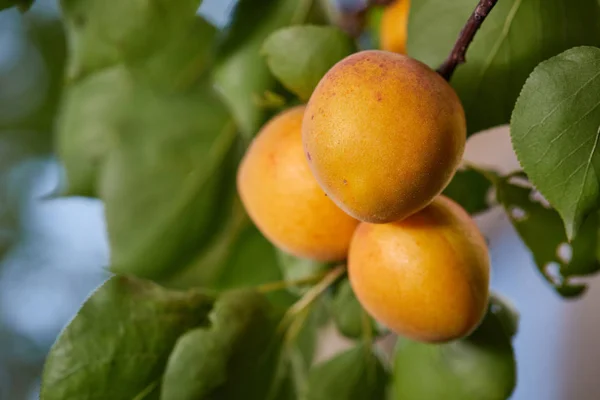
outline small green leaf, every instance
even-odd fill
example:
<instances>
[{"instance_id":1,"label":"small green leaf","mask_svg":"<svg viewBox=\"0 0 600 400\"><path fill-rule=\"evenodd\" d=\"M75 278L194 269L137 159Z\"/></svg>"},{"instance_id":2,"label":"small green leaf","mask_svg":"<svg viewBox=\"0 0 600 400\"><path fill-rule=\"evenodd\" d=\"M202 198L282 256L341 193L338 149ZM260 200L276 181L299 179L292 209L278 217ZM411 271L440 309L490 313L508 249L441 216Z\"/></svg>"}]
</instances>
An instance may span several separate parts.
<instances>
[{"instance_id":1,"label":"small green leaf","mask_svg":"<svg viewBox=\"0 0 600 400\"><path fill-rule=\"evenodd\" d=\"M246 138L251 138L265 121L268 112L253 100L275 87L275 80L269 71L267 65L260 52L264 39L274 31L289 25L300 24L307 22L321 22L324 18L318 2L313 1L283 0L240 0L237 4L233 17L220 48L214 72L214 79L221 95L229 107L238 127Z\"/></svg>"},{"instance_id":2,"label":"small green leaf","mask_svg":"<svg viewBox=\"0 0 600 400\"><path fill-rule=\"evenodd\" d=\"M301 280L309 278L317 277L322 274L330 268L330 264L302 258L296 257L277 248L277 254L279 266L284 280L289 282ZM307 284L305 285L293 285L288 288L292 293L299 294L303 294L312 284Z\"/></svg>"},{"instance_id":3,"label":"small green leaf","mask_svg":"<svg viewBox=\"0 0 600 400\"><path fill-rule=\"evenodd\" d=\"M360 304L353 291L348 279L345 279L339 283L331 305L332 316L338 330L345 336L355 339L378 335L378 328L375 322L366 312ZM370 332L364 332L367 328Z\"/></svg>"},{"instance_id":4,"label":"small green leaf","mask_svg":"<svg viewBox=\"0 0 600 400\"><path fill-rule=\"evenodd\" d=\"M496 293L491 293L489 301L490 311L497 316L499 321L503 327L505 332L508 337L514 337L518 331L518 329L520 318L520 314L513 304L506 298Z\"/></svg>"},{"instance_id":5,"label":"small green leaf","mask_svg":"<svg viewBox=\"0 0 600 400\"><path fill-rule=\"evenodd\" d=\"M356 45L350 37L338 28L329 26L325 27L303 25L280 29L269 36L265 41L262 48L262 52L272 73L285 87L299 96L301 100L307 101L324 74L337 62L356 51Z\"/></svg>"},{"instance_id":6,"label":"small green leaf","mask_svg":"<svg viewBox=\"0 0 600 400\"><path fill-rule=\"evenodd\" d=\"M600 207L600 153L598 147L600 134L600 48L580 47L569 50L538 65L526 82L513 112L511 124L511 134L513 145L522 166L530 180L560 214L565 224L567 236L572 239L588 215Z\"/></svg>"},{"instance_id":7,"label":"small green leaf","mask_svg":"<svg viewBox=\"0 0 600 400\"><path fill-rule=\"evenodd\" d=\"M209 325L208 315L213 305L213 298L199 291L180 292L168 291L150 282L124 277L115 277L110 279L92 294L52 347L44 368L41 392L41 398L48 400L80 399L85 398L124 400L143 398L157 398L165 365L179 337L194 328Z\"/></svg>"},{"instance_id":8,"label":"small green leaf","mask_svg":"<svg viewBox=\"0 0 600 400\"><path fill-rule=\"evenodd\" d=\"M0 11L15 6L22 12L28 11L34 1L35 0L0 0Z\"/></svg>"},{"instance_id":9,"label":"small green leaf","mask_svg":"<svg viewBox=\"0 0 600 400\"><path fill-rule=\"evenodd\" d=\"M585 285L571 283L569 278L588 275L600 271L600 264L596 257L596 249L598 237L598 216L594 213L588 218L576 237L569 243L566 236L560 216L556 211L545 204L543 198L526 182L517 182L518 177L497 179L495 183L498 202L503 205L511 221L522 239L532 253L536 264L544 277L562 296L571 297L580 295L586 289Z\"/></svg>"},{"instance_id":10,"label":"small green leaf","mask_svg":"<svg viewBox=\"0 0 600 400\"><path fill-rule=\"evenodd\" d=\"M479 172L473 169L469 168L457 171L454 177L443 193L458 203L470 214L476 214L485 211L489 209L489 205L487 201L488 194L492 186L491 182Z\"/></svg>"},{"instance_id":11,"label":"small green leaf","mask_svg":"<svg viewBox=\"0 0 600 400\"><path fill-rule=\"evenodd\" d=\"M264 400L270 392L278 364L281 335L277 334L277 317L273 315L270 305L263 296L251 291L234 291L220 296L210 314L210 326L197 328L188 332L179 339L168 361L162 385L161 398L172 400L231 399L251 399Z\"/></svg>"},{"instance_id":12,"label":"small green leaf","mask_svg":"<svg viewBox=\"0 0 600 400\"><path fill-rule=\"evenodd\" d=\"M508 123L515 103L528 76L537 64L574 46L600 44L600 9L598 0L500 0L496 5L478 31L466 55L467 62L458 67L451 81L464 105L469 133L476 133L487 128ZM429 0L411 2L408 32L408 51L411 56L424 62L433 68L439 67L448 55L466 21L477 5L478 0Z\"/></svg>"},{"instance_id":13,"label":"small green leaf","mask_svg":"<svg viewBox=\"0 0 600 400\"><path fill-rule=\"evenodd\" d=\"M329 360L313 367L309 374L308 389L305 398L307 400L329 400L333 399L346 400L381 400L385 399L386 384L388 379L387 373L381 362L368 345L359 345L340 354Z\"/></svg>"},{"instance_id":14,"label":"small green leaf","mask_svg":"<svg viewBox=\"0 0 600 400\"><path fill-rule=\"evenodd\" d=\"M493 312L492 305L482 323L472 335L464 339L440 345L415 342L400 338L396 350L394 372L394 386L395 398L401 400L504 400L510 397L516 383L516 365L510 338L505 332L500 317Z\"/></svg>"}]
</instances>

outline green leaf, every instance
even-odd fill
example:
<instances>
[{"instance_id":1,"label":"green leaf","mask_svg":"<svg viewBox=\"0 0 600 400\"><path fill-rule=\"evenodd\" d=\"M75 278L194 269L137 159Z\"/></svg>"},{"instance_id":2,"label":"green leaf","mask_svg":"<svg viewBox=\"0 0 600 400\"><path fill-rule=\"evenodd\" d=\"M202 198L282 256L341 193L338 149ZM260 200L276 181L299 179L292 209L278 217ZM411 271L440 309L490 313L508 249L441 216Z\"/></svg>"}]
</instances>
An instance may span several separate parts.
<instances>
[{"instance_id":1,"label":"green leaf","mask_svg":"<svg viewBox=\"0 0 600 400\"><path fill-rule=\"evenodd\" d=\"M130 133L132 128L140 127L144 119L158 121L163 128L169 123L169 111L185 113L176 109L177 105L170 105L171 96L182 95L175 101L178 105L189 103L181 108L192 107L198 101L204 102L213 97L208 88L196 84L205 71L209 62L215 30L207 22L196 16L193 7L170 7L167 19L176 18L176 32L157 30L155 26L162 23L154 8L159 9L158 0L147 2L139 7L127 2L117 7L108 7L102 1L64 1L63 8L68 22L67 31L70 44L69 81L59 121L58 152L65 165L68 184L68 195L98 196L97 182L104 159L111 149L118 146L122 135ZM136 102L146 94L157 104L161 99L171 109L156 115L145 114ZM118 28L114 27L113 11L119 11L128 15L130 23ZM156 43L148 42L152 35L145 35L146 31L160 32L160 41ZM187 114L185 124L192 124L195 119L195 115ZM225 118L225 109L216 113L213 119ZM168 128L178 129L179 121L171 120ZM154 133L168 136L170 132L154 129ZM191 15L184 19L182 13L187 10ZM144 46L148 47L147 51L138 53ZM203 94L210 98L199 99ZM140 11L132 15L126 14Z\"/></svg>"},{"instance_id":2,"label":"green leaf","mask_svg":"<svg viewBox=\"0 0 600 400\"><path fill-rule=\"evenodd\" d=\"M400 338L396 350L394 372L394 383L395 399L403 400L504 400L510 397L516 383L516 365L510 338L505 332L499 316L490 308L482 323L472 335L464 339L440 345L415 342Z\"/></svg>"},{"instance_id":3,"label":"green leaf","mask_svg":"<svg viewBox=\"0 0 600 400\"><path fill-rule=\"evenodd\" d=\"M513 145L522 166L530 180L560 214L564 222L568 238L572 239L588 215L600 207L600 153L597 148L600 134L600 48L580 47L569 50L538 65L526 82L513 112L511 124L511 134Z\"/></svg>"},{"instance_id":4,"label":"green leaf","mask_svg":"<svg viewBox=\"0 0 600 400\"><path fill-rule=\"evenodd\" d=\"M538 63L574 46L583 45L597 45L600 41L600 8L597 0L503 0L498 2L478 32L466 55L467 62L456 70L451 82L464 104L469 132L474 133L490 127L508 123L516 100L526 79ZM448 55L465 23L477 4L477 0L431 0L411 2L408 33L408 48L409 54L436 69Z\"/></svg>"},{"instance_id":5,"label":"green leaf","mask_svg":"<svg viewBox=\"0 0 600 400\"><path fill-rule=\"evenodd\" d=\"M213 298L199 291L180 292L168 291L150 282L124 277L115 277L110 279L92 294L52 347L44 368L40 397L46 400L61 399L99 399L126 400L148 398L157 399L166 363L180 336L197 327L210 325L208 315L213 305Z\"/></svg>"},{"instance_id":6,"label":"green leaf","mask_svg":"<svg viewBox=\"0 0 600 400\"><path fill-rule=\"evenodd\" d=\"M0 142L0 262L4 255L18 240L22 226L21 212L31 194L29 190L33 175L40 171L20 168L26 161L49 155L52 150L53 134L53 120L61 90L65 51L65 41L62 25L58 19L43 17L33 13L15 17L19 40L14 41L16 57L11 58L7 68L0 69Z\"/></svg>"},{"instance_id":7,"label":"green leaf","mask_svg":"<svg viewBox=\"0 0 600 400\"><path fill-rule=\"evenodd\" d=\"M29 13L15 18L18 28L17 32L22 35L14 42L15 50L15 56L11 57L7 68L3 68L0 72L0 85L3 89L0 98L0 107L3 111L0 115L0 130L37 131L39 136L39 141L44 143L50 149L53 141L54 122L63 86L63 81L66 53L66 47L64 31L62 23L58 18L53 18L37 13Z\"/></svg>"},{"instance_id":8,"label":"green leaf","mask_svg":"<svg viewBox=\"0 0 600 400\"><path fill-rule=\"evenodd\" d=\"M520 318L520 314L513 304L506 298L496 293L491 293L490 296L489 303L490 311L497 316L499 322L500 322L504 329L505 334L509 337L514 337L518 331L518 329Z\"/></svg>"},{"instance_id":9,"label":"green leaf","mask_svg":"<svg viewBox=\"0 0 600 400\"><path fill-rule=\"evenodd\" d=\"M216 233L228 224L229 215L235 196L235 172L241 149L234 122L204 73L211 62L215 29L195 14L199 1L181 0L176 2L155 0L141 4L130 3L109 7L99 0L63 2L71 46L70 81L59 121L59 152L67 171L68 194L90 196L99 195L104 202L111 252L111 269L116 272L164 281L186 269L202 252L207 252ZM122 26L114 22L115 13L123 13L118 18L129 22ZM207 280L202 283L214 284L215 280Z\"/></svg>"},{"instance_id":10,"label":"green leaf","mask_svg":"<svg viewBox=\"0 0 600 400\"><path fill-rule=\"evenodd\" d=\"M124 1L113 4L100 0L62 0L61 4L65 19L70 47L70 54L68 79L72 81L79 80L91 73L121 64L134 65L145 62L158 54L168 52L174 43L190 39L189 31L195 27L194 22L201 19L195 15L202 0L153 0L141 2ZM191 38L206 43L210 41L210 36L206 38ZM171 75L162 79L174 79Z\"/></svg>"},{"instance_id":11,"label":"green leaf","mask_svg":"<svg viewBox=\"0 0 600 400\"><path fill-rule=\"evenodd\" d=\"M268 111L261 107L256 100L275 87L275 80L269 71L266 63L260 52L264 40L274 31L289 25L301 24L307 22L317 23L323 21L323 15L318 2L311 0L307 1L289 0L239 0L230 25L220 49L214 73L214 79L221 95L230 108L238 127L247 139L252 137L263 123Z\"/></svg>"},{"instance_id":12,"label":"green leaf","mask_svg":"<svg viewBox=\"0 0 600 400\"><path fill-rule=\"evenodd\" d=\"M360 304L353 291L348 279L345 279L339 283L331 305L332 316L337 328L344 336L355 339L375 336L379 333L377 325L373 319L367 314Z\"/></svg>"},{"instance_id":13,"label":"green leaf","mask_svg":"<svg viewBox=\"0 0 600 400\"><path fill-rule=\"evenodd\" d=\"M188 332L179 339L168 361L162 385L161 398L172 400L229 399L266 399L271 389L278 364L281 335L277 334L277 317L273 315L269 303L263 296L251 291L236 291L220 296L210 315L210 326L197 328Z\"/></svg>"},{"instance_id":14,"label":"green leaf","mask_svg":"<svg viewBox=\"0 0 600 400\"><path fill-rule=\"evenodd\" d=\"M329 26L325 27L303 25L280 29L269 36L265 41L262 48L262 52L265 56L269 68L273 74L285 87L299 96L301 100L307 101L324 74L337 62L356 51L356 45L350 37L338 28Z\"/></svg>"},{"instance_id":15,"label":"green leaf","mask_svg":"<svg viewBox=\"0 0 600 400\"><path fill-rule=\"evenodd\" d=\"M105 158L100 180L99 193L104 202L110 242L112 270L121 273L133 273L139 276L156 279L171 275L194 258L200 247L210 239L214 228L226 215L230 201L225 195L233 191L233 179L228 177L227 162L235 164L235 147L237 136L226 110L208 87L205 93L192 93L179 96L155 96L152 90L136 89L130 101L137 106L128 110L126 106L116 134L120 139L117 147L113 148Z\"/></svg>"},{"instance_id":16,"label":"green leaf","mask_svg":"<svg viewBox=\"0 0 600 400\"><path fill-rule=\"evenodd\" d=\"M212 287L220 290L255 286L265 283L277 282L283 279L279 267L276 251L269 241L256 229L247 216L239 200L235 198L232 205L224 210L225 217L219 218L219 222L211 232L211 236L206 245L197 249L195 257L188 264L166 276L160 281L165 285L176 288L202 287ZM287 307L295 301L295 296L286 291L273 291L266 296L280 307Z\"/></svg>"},{"instance_id":17,"label":"green leaf","mask_svg":"<svg viewBox=\"0 0 600 400\"><path fill-rule=\"evenodd\" d=\"M586 221L575 238L569 244L566 236L561 218L557 212L545 204L538 194L526 181L522 183L522 178L498 178L495 183L498 202L503 205L511 221L522 239L532 253L535 262L543 276L555 289L558 293L565 297L573 297L582 294L587 286L581 284L571 283L571 278L589 275L600 270L600 264L596 256L596 250L599 232L598 227L600 222L597 214L592 214Z\"/></svg>"},{"instance_id":18,"label":"green leaf","mask_svg":"<svg viewBox=\"0 0 600 400\"><path fill-rule=\"evenodd\" d=\"M321 297L306 310L296 316L296 318L288 328L285 345L282 352L283 370L282 372L287 379L284 381L276 399L287 399L294 400L300 398L300 395L306 391L308 383L309 372L313 363L319 337L319 328L323 326L328 320L325 298Z\"/></svg>"},{"instance_id":19,"label":"green leaf","mask_svg":"<svg viewBox=\"0 0 600 400\"><path fill-rule=\"evenodd\" d=\"M468 168L463 170L458 170L450 183L442 193L452 199L462 206L470 214L475 214L480 213L489 209L489 205L487 200L488 194L492 186L491 182L479 172L473 169Z\"/></svg>"},{"instance_id":20,"label":"green leaf","mask_svg":"<svg viewBox=\"0 0 600 400\"><path fill-rule=\"evenodd\" d=\"M370 345L358 345L323 363L315 365L310 372L308 384L308 390L304 399L309 400L329 400L333 399L346 400L377 400L385 398L386 384L388 377L387 373L377 356L373 353Z\"/></svg>"},{"instance_id":21,"label":"green leaf","mask_svg":"<svg viewBox=\"0 0 600 400\"><path fill-rule=\"evenodd\" d=\"M0 11L8 8L16 6L21 12L25 12L26 11L30 8L34 1L35 0L0 0Z\"/></svg>"},{"instance_id":22,"label":"green leaf","mask_svg":"<svg viewBox=\"0 0 600 400\"><path fill-rule=\"evenodd\" d=\"M277 249L278 264L284 280L290 282L297 281L318 276L326 272L331 266L330 264L307 259L300 258L292 255L281 250ZM304 285L294 285L287 288L294 294L301 294L311 287L311 283Z\"/></svg>"},{"instance_id":23,"label":"green leaf","mask_svg":"<svg viewBox=\"0 0 600 400\"><path fill-rule=\"evenodd\" d=\"M21 215L23 206L27 204L29 194L27 189L31 179L24 179L25 176L16 168L26 161L47 153L48 149L45 138L37 132L23 131L0 131L0 265L4 256L17 241L21 230Z\"/></svg>"}]
</instances>

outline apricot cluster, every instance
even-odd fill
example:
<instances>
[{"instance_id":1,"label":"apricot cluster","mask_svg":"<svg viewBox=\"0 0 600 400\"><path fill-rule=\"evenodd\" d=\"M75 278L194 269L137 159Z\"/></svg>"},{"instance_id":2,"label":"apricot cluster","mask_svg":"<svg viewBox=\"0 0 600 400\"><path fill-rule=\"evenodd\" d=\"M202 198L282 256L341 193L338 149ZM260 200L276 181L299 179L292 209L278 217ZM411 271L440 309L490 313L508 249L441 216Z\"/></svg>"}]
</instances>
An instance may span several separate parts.
<instances>
[{"instance_id":1,"label":"apricot cluster","mask_svg":"<svg viewBox=\"0 0 600 400\"><path fill-rule=\"evenodd\" d=\"M276 246L296 256L329 262L347 259L349 279L357 298L372 316L397 333L416 340L428 342L445 342L466 336L478 326L486 310L489 284L489 261L486 243L474 222L460 205L440 194L452 178L462 157L466 138L465 114L457 95L447 82L427 66L407 56L393 52L372 50L352 54L331 68L316 87L307 105L294 107L277 115L261 129L241 162L238 173L238 191L248 214L260 231Z\"/></svg>"}]
</instances>

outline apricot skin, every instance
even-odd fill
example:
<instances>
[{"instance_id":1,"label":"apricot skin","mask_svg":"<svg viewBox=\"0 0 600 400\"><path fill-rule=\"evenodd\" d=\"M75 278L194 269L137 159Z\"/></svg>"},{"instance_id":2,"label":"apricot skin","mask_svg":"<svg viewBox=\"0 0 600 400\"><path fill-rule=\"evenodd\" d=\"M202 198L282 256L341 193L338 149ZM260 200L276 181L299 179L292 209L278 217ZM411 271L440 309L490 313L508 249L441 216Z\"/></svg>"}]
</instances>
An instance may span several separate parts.
<instances>
[{"instance_id":1,"label":"apricot skin","mask_svg":"<svg viewBox=\"0 0 600 400\"><path fill-rule=\"evenodd\" d=\"M285 111L276 116L263 127L251 144L242 161L238 170L237 181L238 191L247 212L259 230L276 246L296 256L322 261L335 261L345 259L353 232L358 222L339 209L325 194L311 173L304 155L301 138L301 124L305 106L300 106Z\"/></svg>"},{"instance_id":2,"label":"apricot skin","mask_svg":"<svg viewBox=\"0 0 600 400\"><path fill-rule=\"evenodd\" d=\"M489 292L489 261L486 242L471 218L458 204L443 196L439 196L428 207L403 221L387 224L376 224L360 223L351 242L348 261L348 271L351 285L363 307L376 319L398 334L418 341L436 343L446 342L466 336L476 328L485 314Z\"/></svg>"},{"instance_id":3,"label":"apricot skin","mask_svg":"<svg viewBox=\"0 0 600 400\"><path fill-rule=\"evenodd\" d=\"M407 52L406 48L408 20L410 5L410 0L397 0L385 8L381 21L380 28L380 45L383 50L404 54Z\"/></svg>"},{"instance_id":4,"label":"apricot skin","mask_svg":"<svg viewBox=\"0 0 600 400\"><path fill-rule=\"evenodd\" d=\"M463 153L466 139L466 126L463 108L455 92L445 80L424 64L401 54L375 50L356 53L340 61L323 77L310 98L303 122L303 142L311 169L324 190L335 203L353 217L366 222L383 223L400 220L423 208L446 187L455 172Z\"/></svg>"}]
</instances>

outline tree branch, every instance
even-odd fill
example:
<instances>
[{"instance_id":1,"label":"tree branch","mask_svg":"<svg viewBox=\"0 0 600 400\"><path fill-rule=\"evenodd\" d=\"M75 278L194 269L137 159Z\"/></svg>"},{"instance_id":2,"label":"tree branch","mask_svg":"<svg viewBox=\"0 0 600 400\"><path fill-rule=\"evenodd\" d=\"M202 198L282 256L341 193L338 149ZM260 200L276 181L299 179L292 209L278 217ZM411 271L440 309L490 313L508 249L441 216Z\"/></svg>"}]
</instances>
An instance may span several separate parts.
<instances>
[{"instance_id":1,"label":"tree branch","mask_svg":"<svg viewBox=\"0 0 600 400\"><path fill-rule=\"evenodd\" d=\"M496 4L498 0L479 0L479 3L468 20L461 32L450 54L443 64L438 68L437 72L449 82L456 67L466 61L465 54L475 35L490 12Z\"/></svg>"}]
</instances>

